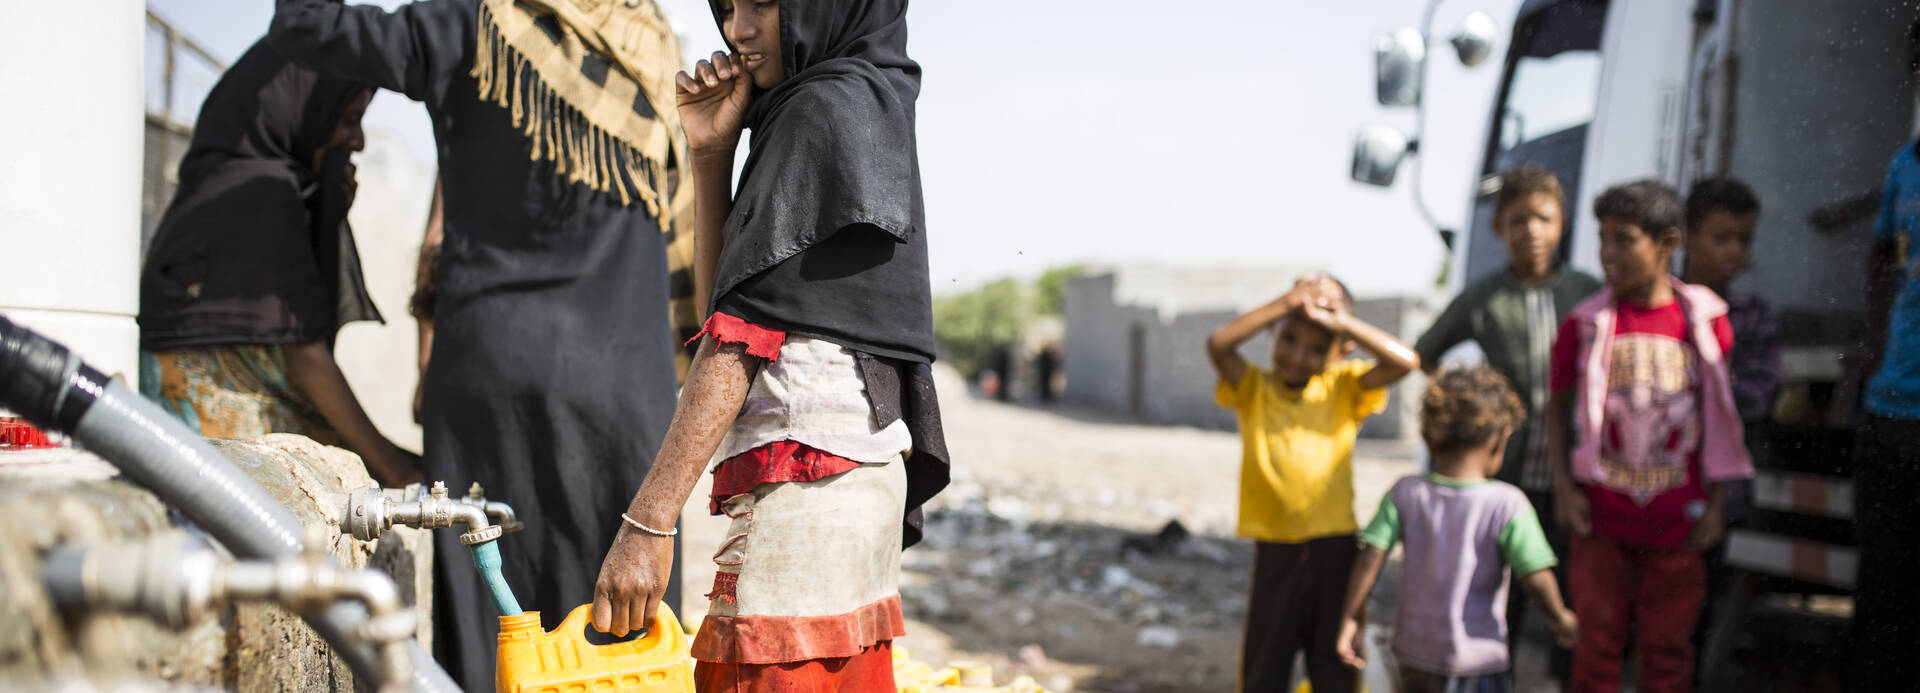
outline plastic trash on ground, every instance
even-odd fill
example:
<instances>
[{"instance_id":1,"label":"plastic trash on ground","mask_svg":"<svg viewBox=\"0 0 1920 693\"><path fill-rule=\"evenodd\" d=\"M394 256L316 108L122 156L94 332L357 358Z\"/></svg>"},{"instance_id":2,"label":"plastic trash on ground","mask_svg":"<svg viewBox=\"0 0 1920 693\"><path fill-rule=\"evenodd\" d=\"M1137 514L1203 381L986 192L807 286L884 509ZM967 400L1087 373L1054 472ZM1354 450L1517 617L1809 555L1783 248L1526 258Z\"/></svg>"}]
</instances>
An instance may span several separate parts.
<instances>
[{"instance_id":1,"label":"plastic trash on ground","mask_svg":"<svg viewBox=\"0 0 1920 693\"><path fill-rule=\"evenodd\" d=\"M895 681L899 693L1051 693L1029 676L1021 676L1004 686L996 687L992 686L992 669L990 665L958 662L939 668L913 660L904 648L896 646L893 651Z\"/></svg>"}]
</instances>

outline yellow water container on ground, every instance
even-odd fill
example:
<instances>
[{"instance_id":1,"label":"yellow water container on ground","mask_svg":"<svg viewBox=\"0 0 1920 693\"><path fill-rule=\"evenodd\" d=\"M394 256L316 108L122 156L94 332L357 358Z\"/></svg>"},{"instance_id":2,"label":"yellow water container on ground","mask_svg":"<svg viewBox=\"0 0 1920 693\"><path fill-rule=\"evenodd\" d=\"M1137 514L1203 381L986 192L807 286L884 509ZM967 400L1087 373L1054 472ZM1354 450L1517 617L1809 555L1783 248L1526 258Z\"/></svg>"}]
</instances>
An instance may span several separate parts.
<instances>
[{"instance_id":1,"label":"yellow water container on ground","mask_svg":"<svg viewBox=\"0 0 1920 693\"><path fill-rule=\"evenodd\" d=\"M690 655L690 640L667 605L660 605L645 637L626 642L595 646L583 638L589 625L591 604L577 606L555 631L542 632L539 612L529 611L516 616L501 616L495 686L499 693L644 693L691 693L694 689L694 661Z\"/></svg>"}]
</instances>

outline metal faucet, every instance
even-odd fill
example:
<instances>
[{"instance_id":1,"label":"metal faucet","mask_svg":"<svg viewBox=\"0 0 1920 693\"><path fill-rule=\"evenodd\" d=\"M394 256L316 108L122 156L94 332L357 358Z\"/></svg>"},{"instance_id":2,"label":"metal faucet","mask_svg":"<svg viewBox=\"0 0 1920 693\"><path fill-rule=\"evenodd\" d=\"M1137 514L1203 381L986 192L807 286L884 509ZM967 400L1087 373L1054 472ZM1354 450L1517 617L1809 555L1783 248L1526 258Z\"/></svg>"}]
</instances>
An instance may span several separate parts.
<instances>
[{"instance_id":1,"label":"metal faucet","mask_svg":"<svg viewBox=\"0 0 1920 693\"><path fill-rule=\"evenodd\" d=\"M408 498L404 493L399 498L377 487L369 487L355 491L347 496L341 522L341 530L363 541L376 540L395 525L426 529L441 529L460 524L468 530L459 537L463 545L474 546L496 540L506 533L524 528L506 503L486 501L477 482L470 488L468 498L450 498L444 481L436 481L423 493Z\"/></svg>"},{"instance_id":2,"label":"metal faucet","mask_svg":"<svg viewBox=\"0 0 1920 693\"><path fill-rule=\"evenodd\" d=\"M481 506L495 525L501 526L504 534L511 534L522 530L525 526L518 520L513 508L504 502L490 501L486 499L481 485L477 481L470 484L467 497L460 500L471 505Z\"/></svg>"},{"instance_id":3,"label":"metal faucet","mask_svg":"<svg viewBox=\"0 0 1920 693\"><path fill-rule=\"evenodd\" d=\"M227 605L242 602L266 602L303 614L323 610L341 601L359 602L369 611L369 619L355 636L374 646L381 660L383 693L405 690L412 668L405 645L416 629L416 615L405 605L395 584L386 574L370 569L346 569L329 560L325 530L315 526L308 533L301 554L273 560L231 561L201 539L180 531L166 531L143 543L111 544L91 547L61 546L48 555L42 577L54 602L64 610L105 609L139 613L173 628L184 627Z\"/></svg>"},{"instance_id":4,"label":"metal faucet","mask_svg":"<svg viewBox=\"0 0 1920 693\"><path fill-rule=\"evenodd\" d=\"M487 501L479 484L472 485L466 498L450 499L444 481L436 481L423 493L402 491L398 494L376 487L361 488L347 496L341 521L341 530L365 542L377 539L396 524L423 529L441 529L460 524L469 530L459 536L460 542L472 549L476 567L486 584L489 594L501 615L519 615L522 609L503 575L498 547L494 543L506 532L517 531L523 527L510 507L504 503ZM490 523L493 518L499 518L499 524Z\"/></svg>"}]
</instances>

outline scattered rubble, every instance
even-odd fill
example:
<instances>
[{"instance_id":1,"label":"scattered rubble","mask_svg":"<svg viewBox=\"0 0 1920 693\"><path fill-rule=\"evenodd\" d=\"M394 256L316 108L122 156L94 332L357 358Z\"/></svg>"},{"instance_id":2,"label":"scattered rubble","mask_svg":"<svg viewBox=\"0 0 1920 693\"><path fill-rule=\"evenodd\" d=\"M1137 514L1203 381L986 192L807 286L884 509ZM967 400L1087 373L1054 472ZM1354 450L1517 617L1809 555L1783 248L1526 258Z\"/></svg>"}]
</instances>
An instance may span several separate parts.
<instances>
[{"instance_id":1,"label":"scattered rubble","mask_svg":"<svg viewBox=\"0 0 1920 693\"><path fill-rule=\"evenodd\" d=\"M956 661L937 669L929 665L913 660L904 647L893 650L895 683L899 693L1053 693L1029 676L1018 676L1004 686L995 687L993 683L993 666L981 663Z\"/></svg>"},{"instance_id":2,"label":"scattered rubble","mask_svg":"<svg viewBox=\"0 0 1920 693\"><path fill-rule=\"evenodd\" d=\"M1145 627L1139 630L1136 641L1140 646L1162 649L1170 649L1178 646L1181 640L1180 631L1166 626L1155 625Z\"/></svg>"},{"instance_id":3,"label":"scattered rubble","mask_svg":"<svg viewBox=\"0 0 1920 693\"><path fill-rule=\"evenodd\" d=\"M1192 533L1178 518L1145 519L1146 504L1134 504L1131 510L1143 516L1130 525L1161 528L1156 532L1136 532L1109 525L1080 522L1056 514L1047 504L1015 500L1021 491L968 480L965 490L928 517L926 543L904 555L902 598L908 616L939 628L969 652L999 652L1003 671L1047 679L1054 690L1188 690L1232 687L1252 548L1243 541ZM1058 663L1099 663L1100 674L1087 681L1053 680Z\"/></svg>"}]
</instances>

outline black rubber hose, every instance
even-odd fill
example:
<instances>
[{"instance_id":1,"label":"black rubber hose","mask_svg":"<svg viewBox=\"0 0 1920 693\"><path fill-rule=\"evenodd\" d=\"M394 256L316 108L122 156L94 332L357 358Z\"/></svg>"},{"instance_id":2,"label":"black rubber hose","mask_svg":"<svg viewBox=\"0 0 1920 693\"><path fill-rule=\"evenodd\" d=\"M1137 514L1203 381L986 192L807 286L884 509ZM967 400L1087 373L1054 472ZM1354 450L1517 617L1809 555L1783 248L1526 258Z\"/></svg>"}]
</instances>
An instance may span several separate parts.
<instances>
[{"instance_id":1,"label":"black rubber hose","mask_svg":"<svg viewBox=\"0 0 1920 693\"><path fill-rule=\"evenodd\" d=\"M100 391L108 379L96 370L85 365L70 350L0 316L0 406L5 406L23 418L45 430L72 431L97 398Z\"/></svg>"},{"instance_id":2,"label":"black rubber hose","mask_svg":"<svg viewBox=\"0 0 1920 693\"><path fill-rule=\"evenodd\" d=\"M41 428L66 434L81 446L119 468L129 478L180 510L240 558L271 558L298 554L302 546L300 521L196 433L121 382L109 380L85 364L63 346L0 316L0 404ZM381 669L375 650L355 636L368 620L367 611L357 603L341 602L319 614L305 615L311 627L338 650L358 676L369 681L380 681ZM459 691L457 686L414 640L409 640L415 691Z\"/></svg>"}]
</instances>

